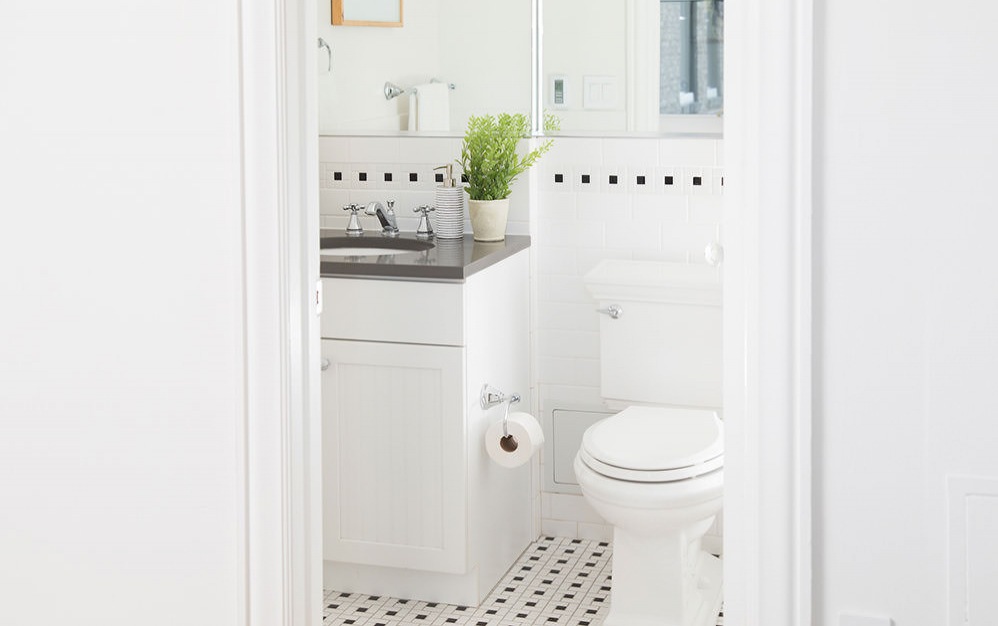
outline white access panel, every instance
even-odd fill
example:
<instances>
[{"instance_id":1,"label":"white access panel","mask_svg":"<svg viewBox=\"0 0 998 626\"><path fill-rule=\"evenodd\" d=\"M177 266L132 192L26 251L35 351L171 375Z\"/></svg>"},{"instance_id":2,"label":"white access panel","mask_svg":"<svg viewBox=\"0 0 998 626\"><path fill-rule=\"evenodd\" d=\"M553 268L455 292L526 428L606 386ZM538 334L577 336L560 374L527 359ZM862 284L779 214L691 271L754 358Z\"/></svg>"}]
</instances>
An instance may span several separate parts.
<instances>
[{"instance_id":1,"label":"white access panel","mask_svg":"<svg viewBox=\"0 0 998 626\"><path fill-rule=\"evenodd\" d=\"M550 426L546 431L551 433L545 451L544 492L581 494L573 469L574 458L581 444L585 430L600 420L612 415L614 411L598 409L577 409L555 408L550 411Z\"/></svg>"}]
</instances>

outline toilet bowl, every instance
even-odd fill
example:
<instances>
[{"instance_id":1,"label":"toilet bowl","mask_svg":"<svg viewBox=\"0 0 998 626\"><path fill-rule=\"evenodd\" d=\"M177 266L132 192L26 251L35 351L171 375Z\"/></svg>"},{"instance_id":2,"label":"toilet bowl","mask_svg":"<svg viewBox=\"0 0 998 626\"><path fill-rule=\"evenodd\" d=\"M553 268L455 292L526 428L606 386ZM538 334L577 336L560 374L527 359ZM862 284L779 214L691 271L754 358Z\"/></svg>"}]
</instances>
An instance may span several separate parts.
<instances>
[{"instance_id":1,"label":"toilet bowl","mask_svg":"<svg viewBox=\"0 0 998 626\"><path fill-rule=\"evenodd\" d=\"M588 428L574 463L577 479L587 501L614 528L611 603L605 626L707 626L717 616L721 601L721 561L701 551L700 540L721 508L723 496L723 427L714 412L663 408L631 407Z\"/></svg>"},{"instance_id":2,"label":"toilet bowl","mask_svg":"<svg viewBox=\"0 0 998 626\"><path fill-rule=\"evenodd\" d=\"M613 529L611 604L604 626L709 626L714 624L722 602L722 569L720 559L702 550L702 538L713 523L723 504L723 425L720 418L720 281L715 269L684 264L620 261L604 261L586 277L587 286L597 299L602 312L615 311L600 322L601 360L601 391L608 406L624 409L587 429L573 466L584 497Z\"/></svg>"}]
</instances>

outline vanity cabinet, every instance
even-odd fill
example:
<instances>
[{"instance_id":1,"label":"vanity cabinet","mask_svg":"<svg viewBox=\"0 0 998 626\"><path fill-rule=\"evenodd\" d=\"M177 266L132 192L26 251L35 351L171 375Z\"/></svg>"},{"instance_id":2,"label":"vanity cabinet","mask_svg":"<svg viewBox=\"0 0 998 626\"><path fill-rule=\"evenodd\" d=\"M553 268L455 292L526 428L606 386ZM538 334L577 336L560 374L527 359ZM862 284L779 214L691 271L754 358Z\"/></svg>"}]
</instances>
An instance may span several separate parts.
<instances>
[{"instance_id":1,"label":"vanity cabinet","mask_svg":"<svg viewBox=\"0 0 998 626\"><path fill-rule=\"evenodd\" d=\"M323 277L325 304L321 322L325 368L322 374L325 587L330 589L477 606L533 538L531 464L510 470L492 464L483 446L487 426L503 417L501 406L485 411L479 405L479 392L486 383L528 399L528 254L523 250L458 282L395 281L345 277Z\"/></svg>"}]
</instances>

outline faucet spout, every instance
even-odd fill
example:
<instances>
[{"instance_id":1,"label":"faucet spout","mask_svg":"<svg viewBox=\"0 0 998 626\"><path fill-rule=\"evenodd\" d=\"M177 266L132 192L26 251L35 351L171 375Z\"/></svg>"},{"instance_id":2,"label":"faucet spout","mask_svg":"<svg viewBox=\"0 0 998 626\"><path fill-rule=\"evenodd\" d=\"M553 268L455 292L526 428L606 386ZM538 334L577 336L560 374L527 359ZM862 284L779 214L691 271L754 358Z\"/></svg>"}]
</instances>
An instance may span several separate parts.
<instances>
[{"instance_id":1,"label":"faucet spout","mask_svg":"<svg viewBox=\"0 0 998 626\"><path fill-rule=\"evenodd\" d=\"M372 215L377 217L383 229L382 234L385 236L397 236L399 233L396 220L396 216L393 208L394 204L394 200L389 200L387 209L379 201L372 201L366 205L365 212L368 215Z\"/></svg>"}]
</instances>

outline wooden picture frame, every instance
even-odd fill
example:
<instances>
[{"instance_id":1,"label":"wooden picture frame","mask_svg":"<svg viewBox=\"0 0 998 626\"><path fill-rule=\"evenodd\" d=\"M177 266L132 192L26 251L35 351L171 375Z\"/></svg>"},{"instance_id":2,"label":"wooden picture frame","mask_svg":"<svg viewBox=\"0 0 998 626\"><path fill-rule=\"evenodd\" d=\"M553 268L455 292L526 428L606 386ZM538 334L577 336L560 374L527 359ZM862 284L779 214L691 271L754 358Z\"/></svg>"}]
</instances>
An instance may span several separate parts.
<instances>
[{"instance_id":1,"label":"wooden picture frame","mask_svg":"<svg viewBox=\"0 0 998 626\"><path fill-rule=\"evenodd\" d=\"M402 0L331 0L332 6L332 24L350 26L397 27L403 26Z\"/></svg>"}]
</instances>

